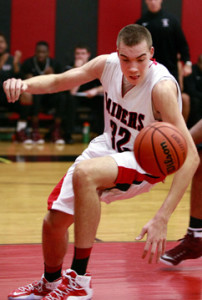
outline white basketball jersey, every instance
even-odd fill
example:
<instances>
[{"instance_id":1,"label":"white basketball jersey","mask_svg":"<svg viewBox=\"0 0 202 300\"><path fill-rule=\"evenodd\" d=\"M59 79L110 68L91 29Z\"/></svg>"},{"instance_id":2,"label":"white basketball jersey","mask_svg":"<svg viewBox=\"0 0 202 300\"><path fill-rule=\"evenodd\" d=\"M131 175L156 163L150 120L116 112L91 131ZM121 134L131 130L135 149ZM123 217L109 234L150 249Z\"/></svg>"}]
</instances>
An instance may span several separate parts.
<instances>
[{"instance_id":1,"label":"white basketball jersey","mask_svg":"<svg viewBox=\"0 0 202 300\"><path fill-rule=\"evenodd\" d=\"M132 151L135 139L140 130L151 123L156 121L153 114L152 105L152 90L155 84L161 80L168 79L175 81L178 88L178 102L180 110L182 109L182 103L180 89L175 79L163 65L152 61L145 79L139 84L131 89L122 97L122 86L123 74L121 70L119 59L117 53L111 53L108 58L101 78L101 82L105 91L104 104L105 127L104 134L108 142L108 146L119 152L127 151L128 150Z\"/></svg>"}]
</instances>

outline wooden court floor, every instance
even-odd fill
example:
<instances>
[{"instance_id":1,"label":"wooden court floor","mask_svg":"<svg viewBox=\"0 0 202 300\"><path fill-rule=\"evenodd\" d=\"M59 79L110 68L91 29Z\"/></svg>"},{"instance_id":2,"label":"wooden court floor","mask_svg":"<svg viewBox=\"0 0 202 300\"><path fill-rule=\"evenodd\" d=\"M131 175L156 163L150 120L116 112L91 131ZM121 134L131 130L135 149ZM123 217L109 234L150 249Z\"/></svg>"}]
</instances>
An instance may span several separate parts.
<instances>
[{"instance_id":1,"label":"wooden court floor","mask_svg":"<svg viewBox=\"0 0 202 300\"><path fill-rule=\"evenodd\" d=\"M202 298L201 283L202 267L200 259L184 263L178 267L167 268L161 264L148 265L147 261L141 260L141 252L144 246L144 242L133 242L141 229L153 216L165 197L171 184L172 176L166 178L165 183L159 183L150 192L128 200L114 202L109 205L102 203L102 215L96 238L101 241L96 243L94 252L92 256L90 266L95 278L94 284L95 288L95 295L93 299L125 299L130 300L165 299L169 300L174 299L198 300ZM2 271L0 277L0 300L7 299L7 293L19 284L23 284L27 280L37 279L41 271L41 266L37 265L38 260L42 264L41 249L41 224L46 211L46 203L48 195L72 163L73 159L85 149L86 145L82 144L68 145L57 147L52 144L46 144L42 147L33 146L27 149L22 145L6 142L0 142L0 227L0 267ZM184 196L170 220L168 227L168 248L172 247L176 240L185 234L189 219L189 202L190 186ZM73 227L70 231L70 241L73 242ZM70 259L68 254L67 268Z\"/></svg>"}]
</instances>

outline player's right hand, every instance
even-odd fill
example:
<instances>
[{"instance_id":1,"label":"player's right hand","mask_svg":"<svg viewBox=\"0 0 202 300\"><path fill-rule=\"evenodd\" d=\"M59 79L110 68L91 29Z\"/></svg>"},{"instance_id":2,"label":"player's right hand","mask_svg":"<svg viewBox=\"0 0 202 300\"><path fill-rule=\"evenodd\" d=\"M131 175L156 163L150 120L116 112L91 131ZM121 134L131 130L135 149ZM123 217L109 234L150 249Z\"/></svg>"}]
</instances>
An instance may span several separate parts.
<instances>
[{"instance_id":1,"label":"player's right hand","mask_svg":"<svg viewBox=\"0 0 202 300\"><path fill-rule=\"evenodd\" d=\"M12 79L5 80L3 84L4 91L6 95L7 99L9 103L13 103L17 101L19 98L21 93L25 92L27 89L27 84L20 79L10 78Z\"/></svg>"}]
</instances>

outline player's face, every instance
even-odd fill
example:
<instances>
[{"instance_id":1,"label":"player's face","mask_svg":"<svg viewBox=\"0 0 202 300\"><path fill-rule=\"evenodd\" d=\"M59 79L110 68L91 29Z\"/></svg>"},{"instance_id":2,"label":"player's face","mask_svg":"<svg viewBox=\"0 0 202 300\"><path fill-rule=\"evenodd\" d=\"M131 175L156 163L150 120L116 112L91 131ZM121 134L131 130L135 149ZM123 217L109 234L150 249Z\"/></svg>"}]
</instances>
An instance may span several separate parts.
<instances>
[{"instance_id":1,"label":"player's face","mask_svg":"<svg viewBox=\"0 0 202 300\"><path fill-rule=\"evenodd\" d=\"M152 58L153 54L153 46L150 50L149 48L146 42L147 41L142 41L142 42L136 45L132 46L127 46L121 41L118 48L118 53L120 61L121 68L123 73L126 78L131 84L136 85L143 81L147 73L150 63L150 59Z\"/></svg>"},{"instance_id":2,"label":"player's face","mask_svg":"<svg viewBox=\"0 0 202 300\"><path fill-rule=\"evenodd\" d=\"M149 11L153 13L154 13L158 12L161 8L162 4L162 0L147 0L145 1Z\"/></svg>"},{"instance_id":3,"label":"player's face","mask_svg":"<svg viewBox=\"0 0 202 300\"><path fill-rule=\"evenodd\" d=\"M38 45L36 48L35 55L37 58L38 62L42 62L41 63L45 62L47 58L49 55L49 50L47 46L43 45Z\"/></svg>"},{"instance_id":4,"label":"player's face","mask_svg":"<svg viewBox=\"0 0 202 300\"><path fill-rule=\"evenodd\" d=\"M4 54L6 52L7 48L7 43L4 37L2 36L0 36L0 55Z\"/></svg>"},{"instance_id":5,"label":"player's face","mask_svg":"<svg viewBox=\"0 0 202 300\"><path fill-rule=\"evenodd\" d=\"M87 49L83 48L76 48L75 50L74 57L75 55L75 60L80 60L84 63L88 62L89 59L91 54L90 53Z\"/></svg>"}]
</instances>

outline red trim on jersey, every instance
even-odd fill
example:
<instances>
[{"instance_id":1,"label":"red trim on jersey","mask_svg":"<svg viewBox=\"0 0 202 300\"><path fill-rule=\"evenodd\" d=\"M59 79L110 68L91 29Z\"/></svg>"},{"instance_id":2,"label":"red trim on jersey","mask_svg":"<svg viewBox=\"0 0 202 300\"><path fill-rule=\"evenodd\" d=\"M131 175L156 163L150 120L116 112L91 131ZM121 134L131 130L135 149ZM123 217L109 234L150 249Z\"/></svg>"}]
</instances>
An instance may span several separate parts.
<instances>
[{"instance_id":1,"label":"red trim on jersey","mask_svg":"<svg viewBox=\"0 0 202 300\"><path fill-rule=\"evenodd\" d=\"M64 177L67 175L65 175L55 187L51 193L48 198L48 210L52 209L53 202L56 201L60 193L61 189L64 179Z\"/></svg>"},{"instance_id":2,"label":"red trim on jersey","mask_svg":"<svg viewBox=\"0 0 202 300\"><path fill-rule=\"evenodd\" d=\"M155 177L151 175L147 174L142 174L140 173L136 170L119 166L118 169L119 170L117 178L115 182L115 184L131 184L135 181L137 182L141 182L145 180L150 183L153 184L164 180L165 177Z\"/></svg>"}]
</instances>

